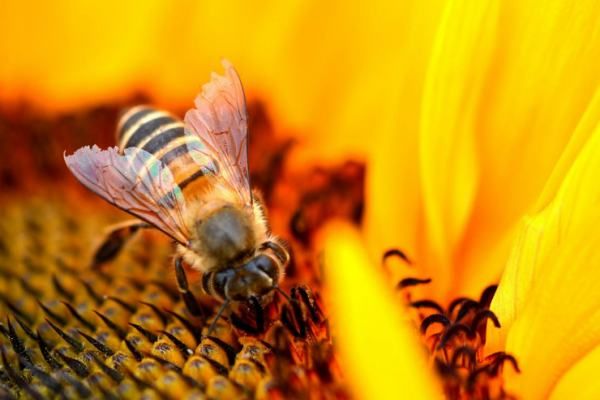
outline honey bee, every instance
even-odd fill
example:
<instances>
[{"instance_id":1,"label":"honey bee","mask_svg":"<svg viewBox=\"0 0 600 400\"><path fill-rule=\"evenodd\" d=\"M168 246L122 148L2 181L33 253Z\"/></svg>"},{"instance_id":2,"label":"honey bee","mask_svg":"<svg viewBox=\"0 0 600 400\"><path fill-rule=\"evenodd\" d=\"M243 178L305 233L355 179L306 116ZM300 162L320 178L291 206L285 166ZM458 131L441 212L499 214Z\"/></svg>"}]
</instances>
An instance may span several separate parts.
<instances>
[{"instance_id":1,"label":"honey bee","mask_svg":"<svg viewBox=\"0 0 600 400\"><path fill-rule=\"evenodd\" d=\"M239 76L231 64L223 60L224 76L214 73L195 100L195 107L187 112L183 122L166 112L146 106L133 107L122 116L117 129L118 146L104 150L96 146L79 148L74 154L64 156L68 168L83 185L103 199L137 218L114 227L94 256L94 265L101 264L115 257L126 241L140 228L157 228L176 242L175 271L182 271L182 265L202 273L201 285L204 291L223 302L248 300L253 297L261 298L278 287L290 257L283 244L270 233L263 206L255 193L251 191L247 157L248 133L245 97Z\"/></svg>"}]
</instances>

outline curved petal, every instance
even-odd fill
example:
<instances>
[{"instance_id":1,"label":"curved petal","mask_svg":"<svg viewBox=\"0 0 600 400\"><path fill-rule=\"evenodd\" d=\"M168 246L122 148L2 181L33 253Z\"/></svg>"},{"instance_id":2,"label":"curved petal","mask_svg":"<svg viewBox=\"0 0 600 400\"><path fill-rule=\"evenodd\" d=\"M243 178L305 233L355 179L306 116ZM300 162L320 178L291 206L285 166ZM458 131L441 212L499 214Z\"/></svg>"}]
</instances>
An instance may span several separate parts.
<instances>
[{"instance_id":1,"label":"curved petal","mask_svg":"<svg viewBox=\"0 0 600 400\"><path fill-rule=\"evenodd\" d=\"M460 251L460 273L457 277L458 289L467 294L473 294L498 278L510 249L504 239L510 234L519 218L531 208L562 153L599 85L600 49L600 4L594 0L577 1L553 0L545 2L542 8L536 0L503 1L493 70L489 73L485 99L481 106L478 140L480 159L481 177L474 208Z\"/></svg>"},{"instance_id":2,"label":"curved petal","mask_svg":"<svg viewBox=\"0 0 600 400\"><path fill-rule=\"evenodd\" d=\"M569 400L576 398L579 400L596 400L600 398L600 380L596 379L589 379L595 377L600 369L600 344L576 364L563 376L557 384L550 397L550 400Z\"/></svg>"},{"instance_id":3,"label":"curved petal","mask_svg":"<svg viewBox=\"0 0 600 400\"><path fill-rule=\"evenodd\" d=\"M348 225L335 223L325 228L325 277L333 330L337 333L338 346L346 368L347 380L353 388L357 398L395 398L426 399L441 398L442 391L426 364L426 355L407 317L402 319L403 310L398 307L391 294L390 287L377 277L375 268L368 258L367 252L357 231Z\"/></svg>"},{"instance_id":4,"label":"curved petal","mask_svg":"<svg viewBox=\"0 0 600 400\"><path fill-rule=\"evenodd\" d=\"M545 208L535 215L526 218L521 222L511 254L492 304L492 308L502 323L502 329L490 332L491 336L488 342L495 348L501 347L514 319L519 317L521 311L532 297L531 291L537 286L543 285L549 267L554 261L551 254L555 254L575 240L574 234L591 219L600 215L598 205L600 201L600 185L598 181L598 171L600 171L600 125L597 121L594 132L582 148L564 179L553 200ZM595 109L595 116L600 112L600 100L592 104ZM588 122L583 121L582 129L591 127ZM600 235L600 227L596 227L595 235ZM570 273L570 266L563 273ZM594 234L592 225L589 233Z\"/></svg>"},{"instance_id":5,"label":"curved petal","mask_svg":"<svg viewBox=\"0 0 600 400\"><path fill-rule=\"evenodd\" d=\"M454 256L453 252L461 238L472 207L478 185L479 169L476 153L476 133L478 129L479 107L484 94L485 78L489 69L494 47L499 10L498 1L471 2L465 1L450 1L447 5L437 37L427 76L422 106L420 151L427 241L428 245L427 254L433 257L425 262L429 265L436 265L436 285L443 290L452 275L449 267Z\"/></svg>"},{"instance_id":6,"label":"curved petal","mask_svg":"<svg viewBox=\"0 0 600 400\"><path fill-rule=\"evenodd\" d=\"M583 357L600 344L600 260L600 217L589 219L573 230L567 243L549 252L544 261L543 269L536 277L528 293L525 305L518 313L507 335L506 350L517 357L521 370L521 374L505 377L508 390L528 399L540 399L547 398L560 377L564 374Z\"/></svg>"}]
</instances>

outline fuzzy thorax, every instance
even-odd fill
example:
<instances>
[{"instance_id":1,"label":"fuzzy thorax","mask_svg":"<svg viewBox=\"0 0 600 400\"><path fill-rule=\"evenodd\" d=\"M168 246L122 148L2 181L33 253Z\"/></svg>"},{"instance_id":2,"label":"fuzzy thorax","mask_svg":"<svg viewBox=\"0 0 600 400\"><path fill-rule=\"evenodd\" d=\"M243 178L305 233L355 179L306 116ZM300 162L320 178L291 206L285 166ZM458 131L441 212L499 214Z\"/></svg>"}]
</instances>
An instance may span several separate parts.
<instances>
[{"instance_id":1,"label":"fuzzy thorax","mask_svg":"<svg viewBox=\"0 0 600 400\"><path fill-rule=\"evenodd\" d=\"M261 206L255 201L252 206L243 205L227 192L214 190L211 195L202 197L209 200L192 202L185 216L186 225L190 233L189 247L178 245L178 252L183 256L184 260L191 268L203 272L222 269L242 262L254 254L257 248L268 239L266 223Z\"/></svg>"}]
</instances>

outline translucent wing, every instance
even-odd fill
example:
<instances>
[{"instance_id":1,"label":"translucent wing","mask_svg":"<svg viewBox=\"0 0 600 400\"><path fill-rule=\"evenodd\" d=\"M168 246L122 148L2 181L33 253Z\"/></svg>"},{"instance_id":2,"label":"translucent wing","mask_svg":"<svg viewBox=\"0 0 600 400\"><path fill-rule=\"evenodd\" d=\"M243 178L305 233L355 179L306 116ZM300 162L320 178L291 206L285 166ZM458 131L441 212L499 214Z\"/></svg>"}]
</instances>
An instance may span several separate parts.
<instances>
[{"instance_id":1,"label":"translucent wing","mask_svg":"<svg viewBox=\"0 0 600 400\"><path fill-rule=\"evenodd\" d=\"M224 60L225 76L213 73L210 82L204 85L202 93L195 99L195 109L189 110L185 116L186 128L201 139L220 167L220 174L236 191L244 203L251 204L252 200L249 178L247 150L248 141L247 134L247 119L245 97L239 76L231 64Z\"/></svg>"},{"instance_id":2,"label":"translucent wing","mask_svg":"<svg viewBox=\"0 0 600 400\"><path fill-rule=\"evenodd\" d=\"M103 151L95 145L91 148L86 146L79 149L72 155L64 156L67 166L79 181L85 186L110 203L135 216L151 224L182 244L187 245L189 234L183 222L183 217L186 207L181 190L176 183L170 170L163 165L158 159L142 149L132 148L125 149L123 154L119 154L117 146Z\"/></svg>"}]
</instances>

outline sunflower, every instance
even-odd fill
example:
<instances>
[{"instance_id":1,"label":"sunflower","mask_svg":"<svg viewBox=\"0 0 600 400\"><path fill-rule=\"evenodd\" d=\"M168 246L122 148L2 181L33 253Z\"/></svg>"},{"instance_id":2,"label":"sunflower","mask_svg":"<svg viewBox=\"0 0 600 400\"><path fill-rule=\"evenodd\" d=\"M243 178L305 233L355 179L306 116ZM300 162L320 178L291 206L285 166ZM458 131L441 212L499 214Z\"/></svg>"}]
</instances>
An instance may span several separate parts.
<instances>
[{"instance_id":1,"label":"sunflower","mask_svg":"<svg viewBox=\"0 0 600 400\"><path fill-rule=\"evenodd\" d=\"M0 150L3 217L0 226L0 397L56 397L191 398L280 397L383 398L598 398L598 380L600 324L596 252L597 228L600 93L600 42L599 7L596 1L537 0L479 1L381 1L369 5L314 1L248 3L243 1L195 2L148 1L143 6L112 1L76 4L60 1L32 6L16 2L2 4L0 52L9 56L0 64ZM201 336L216 307L192 289L193 298L180 298L168 259L171 249L154 236L143 237L106 271L89 271L86 260L99 231L111 218L97 203L87 203L66 181L60 158L63 149L91 143L111 145L117 109L140 100L133 90L169 109L183 111L222 56L233 60L255 105L251 117L267 110L271 119L253 118L260 126L254 159L255 181L267 196L275 232L289 236L296 257L285 284L293 300L266 311L248 305L230 316L212 339ZM58 184L61 197L44 192L39 201L30 198L42 181ZM331 225L320 237L315 233L324 221L335 216L356 222ZM318 267L316 247L325 247L325 284ZM361 197L363 166L366 170L364 219ZM292 136L294 149L276 142ZM47 117L37 109L65 114ZM284 159L286 173L275 173ZM353 158L365 163L339 164Z\"/></svg>"},{"instance_id":2,"label":"sunflower","mask_svg":"<svg viewBox=\"0 0 600 400\"><path fill-rule=\"evenodd\" d=\"M599 239L600 103L597 74L599 41L598 6L592 2L573 4L554 0L540 9L510 2L450 2L446 5L426 63L418 108L409 127L413 142L393 130L382 134L372 152L367 171L366 228L363 233L340 223L325 231L325 254L332 316L350 378L360 398L441 398L499 398L514 396L525 399L598 398L600 386L591 378L600 365L600 284L597 276ZM377 261L390 245L403 248L389 252L410 260L413 268ZM432 282L414 287L413 293L392 296L392 283L412 274L420 278L400 281L400 285ZM422 329L421 341L414 325L415 319Z\"/></svg>"}]
</instances>

